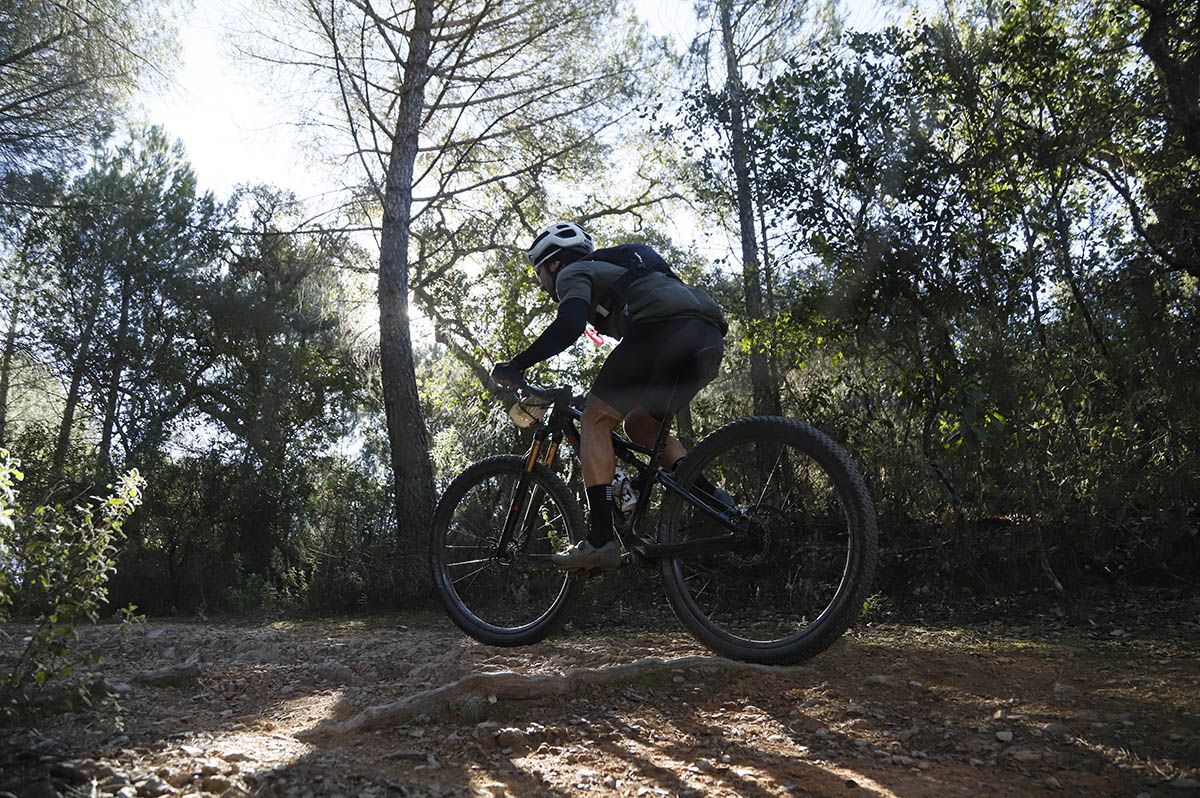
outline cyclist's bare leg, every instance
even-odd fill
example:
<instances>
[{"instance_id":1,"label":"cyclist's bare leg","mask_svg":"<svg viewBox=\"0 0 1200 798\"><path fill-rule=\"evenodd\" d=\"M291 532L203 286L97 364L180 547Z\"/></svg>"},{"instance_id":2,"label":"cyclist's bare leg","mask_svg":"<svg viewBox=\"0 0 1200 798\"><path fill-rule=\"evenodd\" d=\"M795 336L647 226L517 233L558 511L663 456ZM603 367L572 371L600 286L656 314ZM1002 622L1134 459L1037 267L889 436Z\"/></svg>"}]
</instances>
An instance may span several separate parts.
<instances>
[{"instance_id":1,"label":"cyclist's bare leg","mask_svg":"<svg viewBox=\"0 0 1200 798\"><path fill-rule=\"evenodd\" d=\"M625 419L624 426L627 434L632 441L644 447L650 448L656 445L662 422L639 405ZM675 436L668 436L665 443L662 461L663 466L669 470L686 454L687 450Z\"/></svg>"},{"instance_id":2,"label":"cyclist's bare leg","mask_svg":"<svg viewBox=\"0 0 1200 798\"><path fill-rule=\"evenodd\" d=\"M568 551L552 555L552 561L560 567L569 569L616 568L620 562L620 545L614 540L612 494L612 483L615 472L615 456L611 437L611 433L622 420L622 414L614 408L590 395L581 420L580 458L582 463L588 505L589 531L586 539L575 543Z\"/></svg>"},{"instance_id":3,"label":"cyclist's bare leg","mask_svg":"<svg viewBox=\"0 0 1200 798\"><path fill-rule=\"evenodd\" d=\"M631 440L643 446L653 447L657 441L662 422L640 406L633 410L625 420L625 430ZM678 461L686 454L687 450L678 439L669 435L663 449L662 466L668 470L672 470ZM718 489L702 474L695 479L695 485L724 504L733 505L733 497L724 491Z\"/></svg>"},{"instance_id":4,"label":"cyclist's bare leg","mask_svg":"<svg viewBox=\"0 0 1200 798\"><path fill-rule=\"evenodd\" d=\"M611 437L611 433L621 422L623 417L621 413L610 405L594 396L589 395L581 421L581 448L580 455L585 486L589 487L612 484L615 474L615 456Z\"/></svg>"}]
</instances>

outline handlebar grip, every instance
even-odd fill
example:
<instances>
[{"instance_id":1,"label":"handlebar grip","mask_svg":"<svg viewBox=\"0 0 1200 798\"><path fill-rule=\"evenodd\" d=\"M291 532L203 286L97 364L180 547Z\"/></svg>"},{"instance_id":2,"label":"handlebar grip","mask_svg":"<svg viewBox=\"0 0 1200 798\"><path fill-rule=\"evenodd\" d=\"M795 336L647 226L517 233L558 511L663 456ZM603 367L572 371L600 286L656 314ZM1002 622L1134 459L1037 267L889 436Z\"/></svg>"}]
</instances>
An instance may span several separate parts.
<instances>
[{"instance_id":1,"label":"handlebar grip","mask_svg":"<svg viewBox=\"0 0 1200 798\"><path fill-rule=\"evenodd\" d=\"M531 384L527 382L523 382L518 389L538 398L549 399L554 398L563 389L545 388Z\"/></svg>"}]
</instances>

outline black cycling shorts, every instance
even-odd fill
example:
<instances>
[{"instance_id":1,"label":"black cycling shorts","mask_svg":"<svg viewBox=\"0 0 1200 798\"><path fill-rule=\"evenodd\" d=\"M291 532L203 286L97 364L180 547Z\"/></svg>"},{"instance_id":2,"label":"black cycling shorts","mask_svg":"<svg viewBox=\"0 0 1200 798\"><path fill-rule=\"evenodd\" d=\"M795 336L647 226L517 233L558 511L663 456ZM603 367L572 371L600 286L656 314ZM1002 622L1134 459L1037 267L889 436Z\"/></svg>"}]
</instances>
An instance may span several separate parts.
<instances>
[{"instance_id":1,"label":"black cycling shorts","mask_svg":"<svg viewBox=\"0 0 1200 798\"><path fill-rule=\"evenodd\" d=\"M682 318L634 326L604 362L590 393L626 416L639 406L660 421L687 405L701 389L716 377L724 346L721 330L709 321L697 318Z\"/></svg>"}]
</instances>

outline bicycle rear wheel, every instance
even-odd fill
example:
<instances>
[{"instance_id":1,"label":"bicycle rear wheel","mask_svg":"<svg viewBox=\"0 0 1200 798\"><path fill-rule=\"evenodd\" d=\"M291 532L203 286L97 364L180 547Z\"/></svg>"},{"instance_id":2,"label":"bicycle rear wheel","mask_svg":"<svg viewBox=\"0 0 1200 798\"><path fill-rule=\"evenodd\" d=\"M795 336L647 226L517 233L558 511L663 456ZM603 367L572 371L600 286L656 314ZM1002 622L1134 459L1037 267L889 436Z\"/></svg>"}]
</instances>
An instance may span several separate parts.
<instances>
[{"instance_id":1,"label":"bicycle rear wheel","mask_svg":"<svg viewBox=\"0 0 1200 798\"><path fill-rule=\"evenodd\" d=\"M431 532L430 559L434 586L451 618L466 633L483 643L505 646L527 645L541 640L557 628L580 591L579 578L552 565L549 554L564 550L585 535L581 509L563 482L540 465L531 474L530 494L525 498L523 520L506 552L496 550L506 517L525 469L525 457L500 455L472 465L449 484L439 503Z\"/></svg>"},{"instance_id":2,"label":"bicycle rear wheel","mask_svg":"<svg viewBox=\"0 0 1200 798\"><path fill-rule=\"evenodd\" d=\"M677 480L690 488L701 475L732 496L749 534L745 542L733 550L664 560L660 568L673 610L688 629L711 649L731 658L770 664L796 663L816 655L836 641L858 616L873 576L877 558L877 533L873 508L866 486L844 450L827 436L807 424L780 417L750 417L728 425L701 441L679 466ZM666 543L724 534L727 530L675 493L666 495L659 538Z\"/></svg>"}]
</instances>

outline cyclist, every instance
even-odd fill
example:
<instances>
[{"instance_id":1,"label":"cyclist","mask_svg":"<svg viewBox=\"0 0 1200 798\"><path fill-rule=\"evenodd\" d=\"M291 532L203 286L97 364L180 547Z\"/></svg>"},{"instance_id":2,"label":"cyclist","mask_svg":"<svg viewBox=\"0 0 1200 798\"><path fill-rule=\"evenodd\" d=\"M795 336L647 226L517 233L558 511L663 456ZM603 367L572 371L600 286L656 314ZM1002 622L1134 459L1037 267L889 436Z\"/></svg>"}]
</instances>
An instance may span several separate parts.
<instances>
[{"instance_id":1,"label":"cyclist","mask_svg":"<svg viewBox=\"0 0 1200 798\"><path fill-rule=\"evenodd\" d=\"M588 395L581 421L581 459L591 526L586 538L552 559L560 567L570 569L617 568L621 549L614 538L612 488L616 461L610 433L623 421L630 440L647 447L655 445L663 420L680 409L717 375L727 325L720 307L706 292L682 283L657 252L641 243L596 250L592 237L573 221L551 223L537 235L527 253L540 286L559 306L556 318L528 348L492 369L492 378L500 385L514 389L524 382L524 370L565 350L583 333L589 320L598 331L621 341L606 359ZM687 451L676 437L668 437L663 454L663 465L672 469ZM697 487L723 499L728 496L700 478Z\"/></svg>"}]
</instances>

